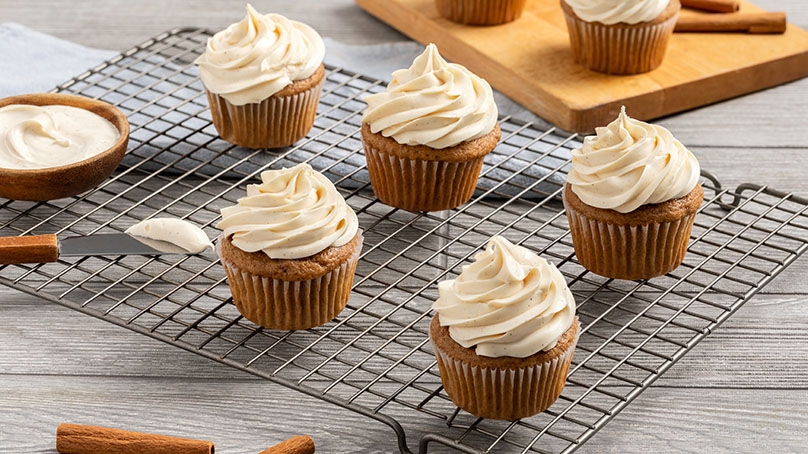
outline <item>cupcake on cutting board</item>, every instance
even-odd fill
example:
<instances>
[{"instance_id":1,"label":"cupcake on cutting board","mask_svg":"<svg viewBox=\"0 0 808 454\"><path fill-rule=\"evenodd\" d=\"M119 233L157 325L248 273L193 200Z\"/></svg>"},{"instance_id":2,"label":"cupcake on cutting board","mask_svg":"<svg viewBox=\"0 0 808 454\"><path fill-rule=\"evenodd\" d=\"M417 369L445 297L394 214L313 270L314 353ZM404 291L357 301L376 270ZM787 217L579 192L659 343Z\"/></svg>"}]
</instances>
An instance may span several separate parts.
<instances>
[{"instance_id":1,"label":"cupcake on cutting board","mask_svg":"<svg viewBox=\"0 0 808 454\"><path fill-rule=\"evenodd\" d=\"M581 265L593 272L606 277L624 279L647 279L670 272L681 264L686 253L692 227L703 198L703 191L699 182L700 166L694 155L665 128L630 118L623 107L618 118L605 127L597 128L594 136L586 137L582 147L572 151L572 166L567 178L563 198L576 255Z\"/></svg>"},{"instance_id":2,"label":"cupcake on cutting board","mask_svg":"<svg viewBox=\"0 0 808 454\"><path fill-rule=\"evenodd\" d=\"M679 0L560 0L564 13L569 34L571 48L576 62L593 71L611 74L635 74L648 72L660 66L663 60L681 8Z\"/></svg>"},{"instance_id":3,"label":"cupcake on cutting board","mask_svg":"<svg viewBox=\"0 0 808 454\"><path fill-rule=\"evenodd\" d=\"M430 339L435 352L444 389L456 405L474 415L487 418L511 420L531 416L547 409L557 400L563 388L580 331L575 302L563 276L557 268L528 249L513 244L501 236L495 236L488 243L485 249L474 257L474 262L464 267L458 278L439 282L439 297L432 306L436 313L430 325Z\"/></svg>"},{"instance_id":4,"label":"cupcake on cutting board","mask_svg":"<svg viewBox=\"0 0 808 454\"><path fill-rule=\"evenodd\" d=\"M217 33L208 40L204 53L196 59L201 79L206 90L214 126L223 139L232 143L251 148L275 148L291 145L305 136L313 126L324 77L324 44L318 33L309 26L276 14L261 14L248 4L245 19Z\"/></svg>"},{"instance_id":5,"label":"cupcake on cutting board","mask_svg":"<svg viewBox=\"0 0 808 454\"><path fill-rule=\"evenodd\" d=\"M247 185L247 195L239 199L237 205L221 209L222 219L216 227L224 230L216 247L226 273L235 305L245 318L263 327L282 330L303 329L324 324L336 317L347 305L363 240L356 214L329 180L305 163L289 168L265 171L261 175L262 183Z\"/></svg>"},{"instance_id":6,"label":"cupcake on cutting board","mask_svg":"<svg viewBox=\"0 0 808 454\"><path fill-rule=\"evenodd\" d=\"M501 135L497 119L498 112L490 85L461 65L449 63L441 57L436 46L431 43L408 69L394 71L392 80L384 92L369 95L364 100L368 105L363 117L361 132L371 185L377 197L386 204L410 211L436 211L454 208L468 201L473 195L485 156L496 148Z\"/></svg>"},{"instance_id":7,"label":"cupcake on cutting board","mask_svg":"<svg viewBox=\"0 0 808 454\"><path fill-rule=\"evenodd\" d=\"M521 16L527 0L435 0L435 4L438 11L441 16L454 22L470 25L498 25L508 23L517 19Z\"/></svg>"}]
</instances>

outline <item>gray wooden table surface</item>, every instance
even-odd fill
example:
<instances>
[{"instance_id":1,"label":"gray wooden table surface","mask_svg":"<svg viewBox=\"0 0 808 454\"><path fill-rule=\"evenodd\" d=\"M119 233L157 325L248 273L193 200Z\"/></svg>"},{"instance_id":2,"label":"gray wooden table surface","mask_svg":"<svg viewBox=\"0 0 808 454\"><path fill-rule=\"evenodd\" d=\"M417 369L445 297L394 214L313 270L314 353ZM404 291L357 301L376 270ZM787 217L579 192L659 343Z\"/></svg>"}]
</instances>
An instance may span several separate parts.
<instances>
[{"instance_id":1,"label":"gray wooden table surface","mask_svg":"<svg viewBox=\"0 0 808 454\"><path fill-rule=\"evenodd\" d=\"M374 421L162 343L5 287L0 288L0 453L53 453L56 426L61 422L93 424L215 440L218 453L254 453L297 433L310 433L321 452L394 452L396 444L392 430ZM683 359L581 449L585 453L706 452L805 452L808 448L808 332L805 328L808 317L808 259L801 259ZM749 180L808 197L808 146L805 139L808 126L808 79L659 120L695 152L703 165L729 187ZM243 1L220 0L58 1L1 0L0 21L10 21L89 46L124 50L168 29L180 26L202 26L216 30L242 17ZM254 0L257 10L278 12L313 25L321 34L344 42L363 44L407 39L359 9L349 0L303 1ZM793 23L808 29L808 3L800 0L757 0L755 4L770 10L785 10Z\"/></svg>"}]
</instances>

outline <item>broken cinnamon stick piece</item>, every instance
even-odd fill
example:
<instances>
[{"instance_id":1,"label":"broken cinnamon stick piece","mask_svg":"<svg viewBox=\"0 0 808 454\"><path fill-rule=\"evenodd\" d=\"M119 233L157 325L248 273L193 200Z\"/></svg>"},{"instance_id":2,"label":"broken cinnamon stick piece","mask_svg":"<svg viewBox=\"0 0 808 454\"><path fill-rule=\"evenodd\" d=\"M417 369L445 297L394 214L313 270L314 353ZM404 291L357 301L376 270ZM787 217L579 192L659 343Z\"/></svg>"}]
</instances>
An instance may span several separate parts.
<instances>
[{"instance_id":1,"label":"broken cinnamon stick piece","mask_svg":"<svg viewBox=\"0 0 808 454\"><path fill-rule=\"evenodd\" d=\"M710 12L727 13L737 12L740 8L740 0L680 0L681 6Z\"/></svg>"},{"instance_id":2,"label":"broken cinnamon stick piece","mask_svg":"<svg viewBox=\"0 0 808 454\"><path fill-rule=\"evenodd\" d=\"M58 426L56 436L56 448L59 453L66 454L138 454L142 453L157 454L214 454L215 450L213 442L167 436L134 432L117 429L94 426L63 423Z\"/></svg>"},{"instance_id":3,"label":"broken cinnamon stick piece","mask_svg":"<svg viewBox=\"0 0 808 454\"><path fill-rule=\"evenodd\" d=\"M313 439L307 435L302 436L298 435L262 451L258 454L315 454L315 447Z\"/></svg>"},{"instance_id":4,"label":"broken cinnamon stick piece","mask_svg":"<svg viewBox=\"0 0 808 454\"><path fill-rule=\"evenodd\" d=\"M786 14L782 12L766 12L762 13L735 13L712 15L695 15L679 16L674 31L679 32L744 32L756 34L783 34L786 30Z\"/></svg>"}]
</instances>

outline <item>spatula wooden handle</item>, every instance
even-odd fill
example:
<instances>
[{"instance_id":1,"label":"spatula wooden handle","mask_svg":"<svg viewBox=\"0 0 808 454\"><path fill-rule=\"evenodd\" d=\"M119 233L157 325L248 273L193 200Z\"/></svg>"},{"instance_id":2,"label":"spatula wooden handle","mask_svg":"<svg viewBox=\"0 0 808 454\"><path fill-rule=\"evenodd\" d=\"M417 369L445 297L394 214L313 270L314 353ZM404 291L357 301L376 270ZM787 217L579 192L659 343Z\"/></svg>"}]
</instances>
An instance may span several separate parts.
<instances>
[{"instance_id":1,"label":"spatula wooden handle","mask_svg":"<svg viewBox=\"0 0 808 454\"><path fill-rule=\"evenodd\" d=\"M0 237L0 264L44 263L57 261L59 254L58 240L55 234L9 237Z\"/></svg>"}]
</instances>

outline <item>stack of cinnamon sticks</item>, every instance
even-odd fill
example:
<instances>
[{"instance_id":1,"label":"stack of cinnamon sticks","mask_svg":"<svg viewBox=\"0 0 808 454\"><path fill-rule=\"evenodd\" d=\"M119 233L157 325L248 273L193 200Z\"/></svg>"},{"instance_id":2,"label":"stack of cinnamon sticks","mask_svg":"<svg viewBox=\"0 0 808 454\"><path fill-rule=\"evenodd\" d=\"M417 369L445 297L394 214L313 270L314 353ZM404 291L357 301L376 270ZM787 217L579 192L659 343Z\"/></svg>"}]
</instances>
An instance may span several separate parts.
<instances>
[{"instance_id":1,"label":"stack of cinnamon sticks","mask_svg":"<svg viewBox=\"0 0 808 454\"><path fill-rule=\"evenodd\" d=\"M740 0L680 0L683 7L690 8L717 14L694 14L680 15L675 28L675 32L743 32L757 34L780 34L785 33L787 25L785 12L759 12L749 13L740 11Z\"/></svg>"}]
</instances>

